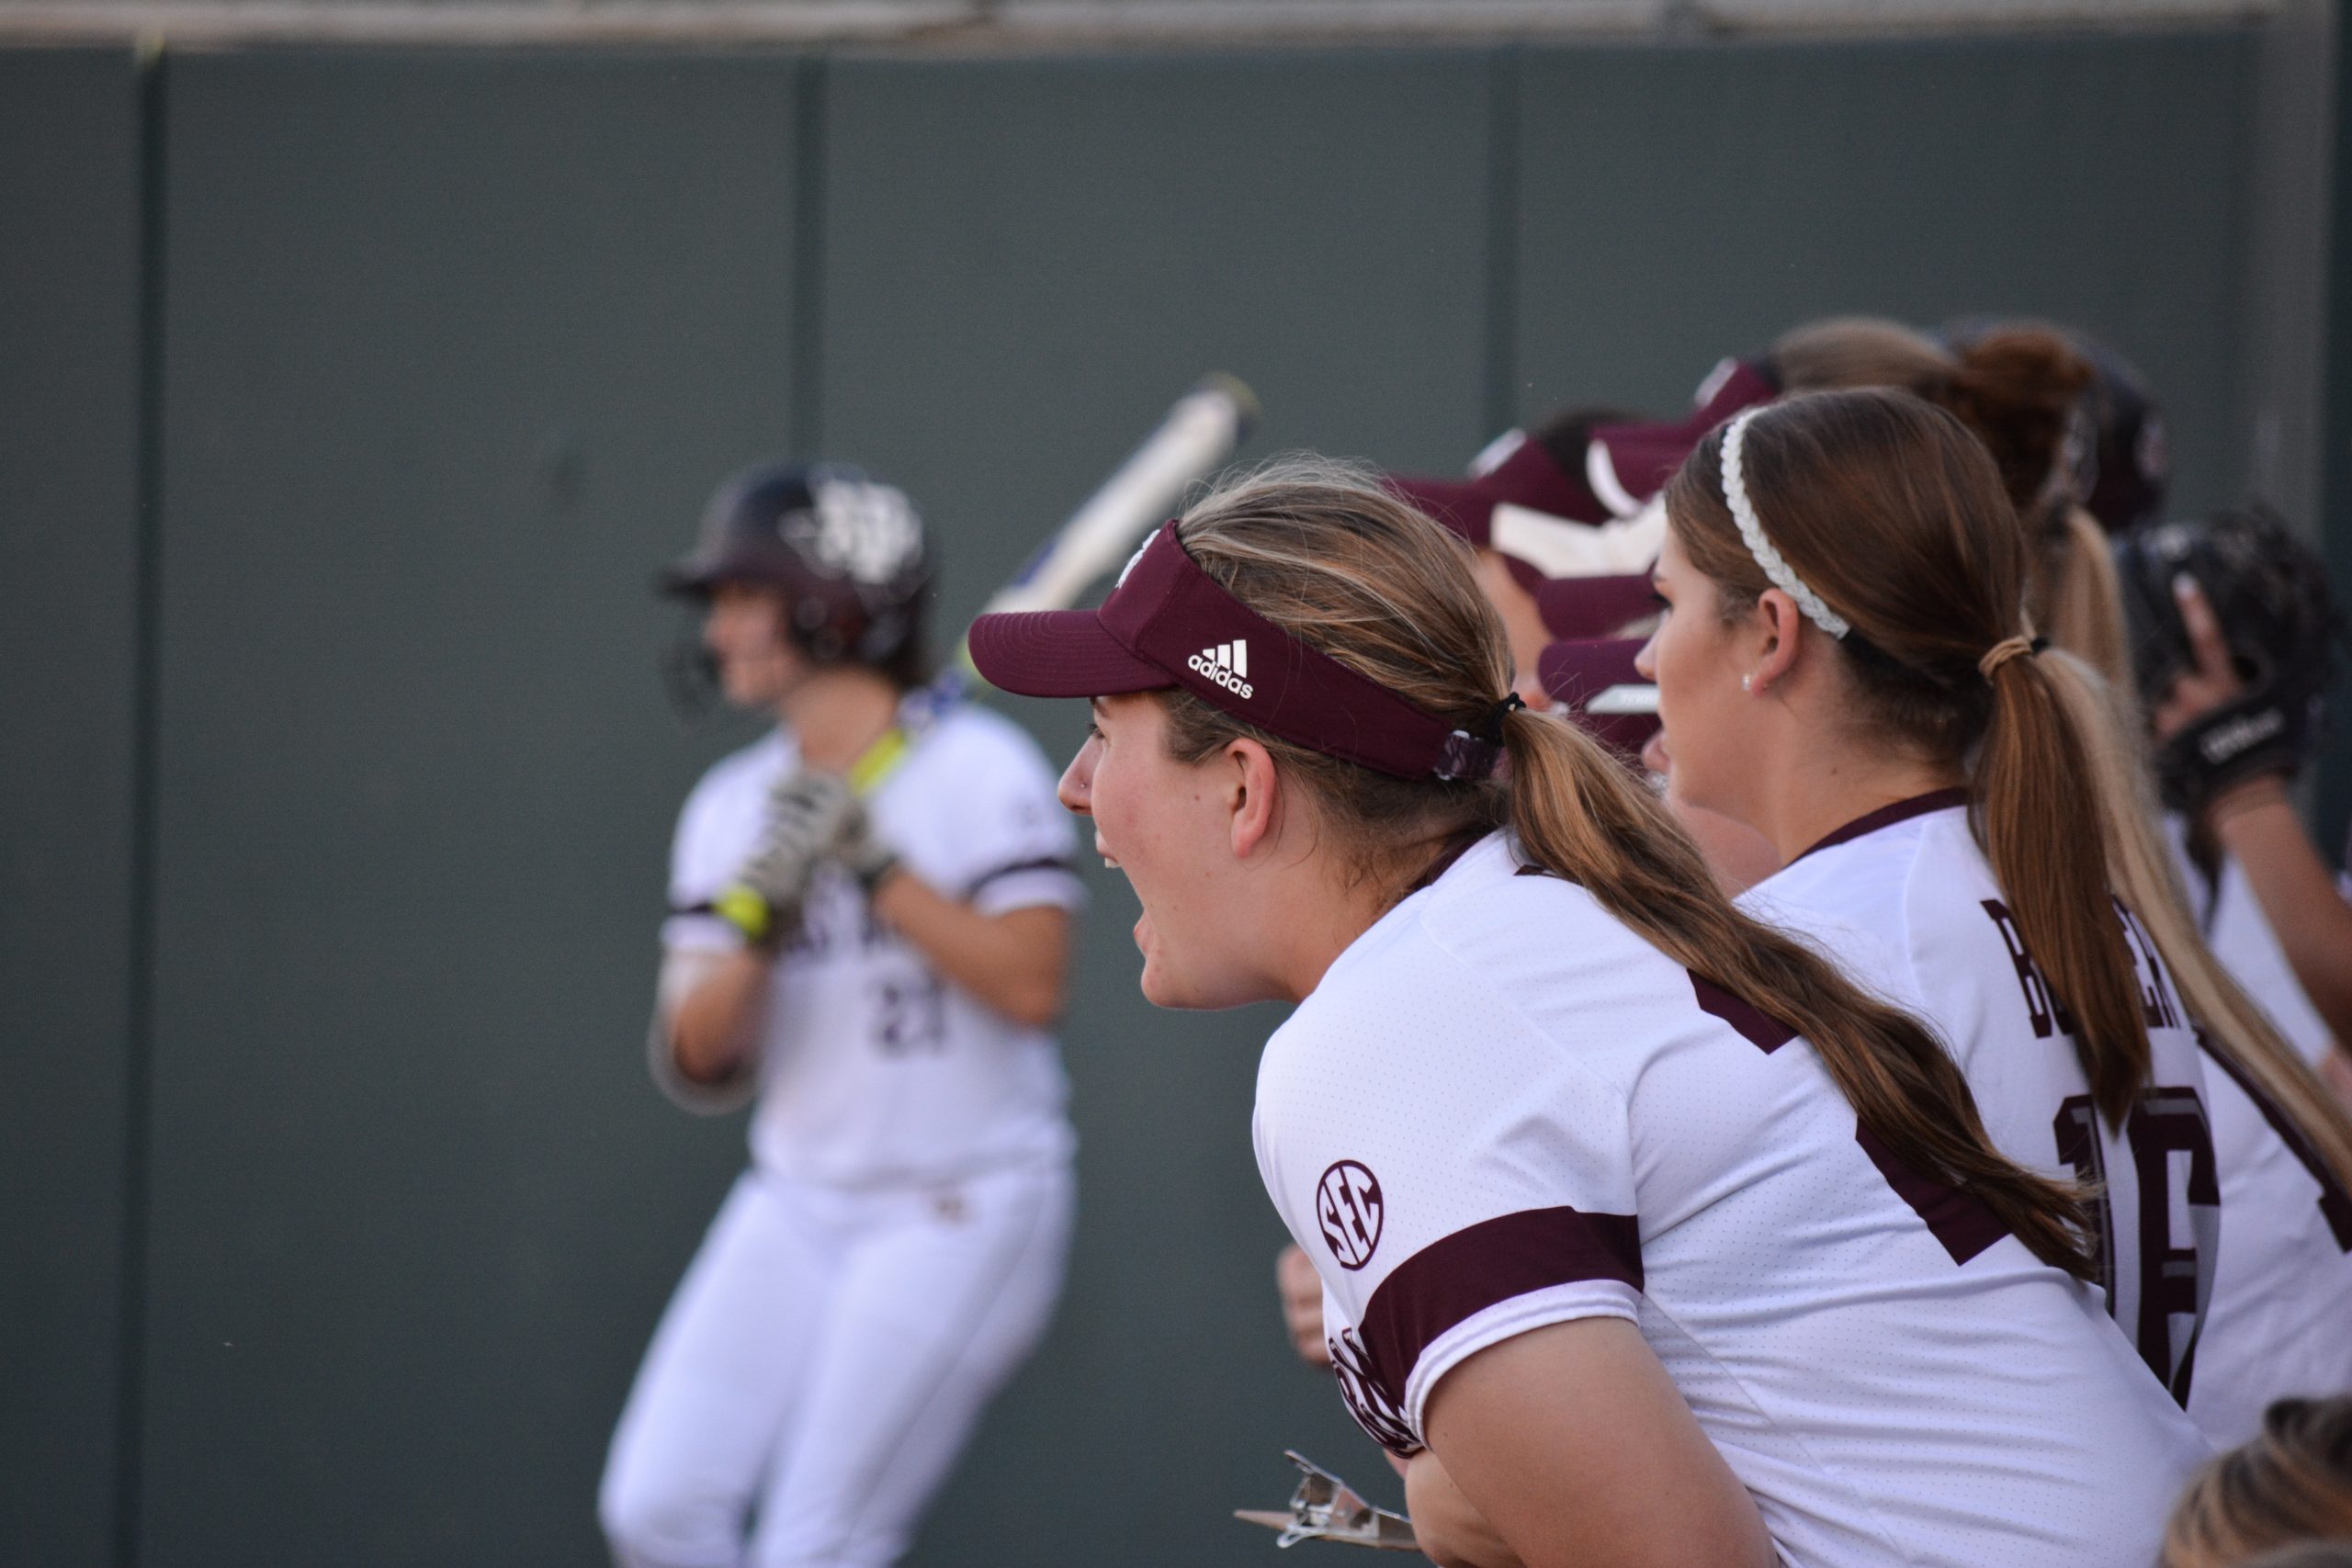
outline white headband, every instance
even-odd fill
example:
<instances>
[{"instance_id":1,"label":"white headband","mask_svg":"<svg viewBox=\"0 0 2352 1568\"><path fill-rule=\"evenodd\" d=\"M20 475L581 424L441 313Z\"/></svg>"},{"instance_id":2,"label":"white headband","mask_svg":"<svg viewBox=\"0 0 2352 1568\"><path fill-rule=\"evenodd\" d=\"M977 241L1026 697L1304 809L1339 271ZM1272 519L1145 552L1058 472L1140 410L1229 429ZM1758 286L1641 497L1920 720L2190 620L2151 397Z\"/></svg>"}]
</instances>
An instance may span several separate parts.
<instances>
[{"instance_id":1,"label":"white headband","mask_svg":"<svg viewBox=\"0 0 2352 1568\"><path fill-rule=\"evenodd\" d=\"M1842 640L1850 631L1849 624L1802 581L1766 536L1748 494L1740 460L1746 427L1760 410L1752 407L1737 415L1726 429L1721 446L1721 475L1726 501L1746 547L1771 583L1788 594L1807 618L1830 636Z\"/></svg>"}]
</instances>

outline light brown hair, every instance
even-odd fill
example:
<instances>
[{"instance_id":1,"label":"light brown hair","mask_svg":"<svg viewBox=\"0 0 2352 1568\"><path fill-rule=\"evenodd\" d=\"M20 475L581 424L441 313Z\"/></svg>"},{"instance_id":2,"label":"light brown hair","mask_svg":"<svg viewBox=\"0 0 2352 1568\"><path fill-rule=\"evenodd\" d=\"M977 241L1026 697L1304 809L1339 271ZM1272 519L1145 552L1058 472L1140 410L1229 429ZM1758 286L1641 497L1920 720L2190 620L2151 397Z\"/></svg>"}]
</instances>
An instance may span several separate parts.
<instances>
[{"instance_id":1,"label":"light brown hair","mask_svg":"<svg viewBox=\"0 0 2352 1568\"><path fill-rule=\"evenodd\" d=\"M1996 645L2030 631L2022 615L2029 566L2025 536L1999 473L1981 444L1952 416L1899 390L1864 389L1795 396L1755 417L1747 428L1742 458L1747 491L1769 537L1800 579L1851 625L1851 634L1832 645L1859 700L1861 728L1911 756L1957 766L1971 756L1971 825L2017 921L2019 935L2075 1022L2075 1045L2102 1114L2119 1124L2147 1084L2151 1049L2132 959L2110 898L2100 799L2081 783L2090 766L2087 743L2043 660L2012 657L1987 677L1979 663ZM1770 582L1742 540L1723 495L1720 433L1702 442L1667 487L1668 524L1696 569L1714 581L1725 616L1746 615Z\"/></svg>"},{"instance_id":2,"label":"light brown hair","mask_svg":"<svg viewBox=\"0 0 2352 1568\"><path fill-rule=\"evenodd\" d=\"M2120 632L2120 603L2105 535L2074 492L2075 444L2092 438L2084 399L2094 379L2094 368L2064 333L2047 325L2019 321L1983 333L1955 351L1908 326L1883 319L1849 316L1820 319L1793 329L1775 342L1767 355L1783 389L1791 392L1877 387L1902 388L1953 414L1987 446L2030 538L2032 560L2026 594L2034 624L2058 644L2086 658L2109 681L2126 682L2128 671Z\"/></svg>"},{"instance_id":3,"label":"light brown hair","mask_svg":"<svg viewBox=\"0 0 2352 1568\"><path fill-rule=\"evenodd\" d=\"M2176 1506L2165 1532L2162 1568L2239 1568L2273 1548L2303 1541L2352 1541L2352 1398L2280 1400L2266 1412L2258 1437L2212 1461L2192 1479Z\"/></svg>"},{"instance_id":4,"label":"light brown hair","mask_svg":"<svg viewBox=\"0 0 2352 1568\"><path fill-rule=\"evenodd\" d=\"M1812 947L1734 908L1660 801L1600 745L1559 718L1521 710L1498 720L1508 761L1501 777L1479 783L1396 779L1286 743L1184 692L1166 694L1168 749L1179 761L1200 762L1238 736L1263 744L1284 777L1309 792L1350 870L1399 897L1453 840L1495 828L1510 829L1522 859L1580 884L1610 913L1668 957L1807 1039L1864 1126L1915 1172L1973 1194L2042 1260L2085 1279L2094 1272L2076 1190L2023 1169L1993 1149L1964 1077L1932 1032L1916 1018L1860 991ZM1178 525L1185 547L1204 571L1267 619L1413 704L1476 733L1510 687L1511 666L1500 622L1475 584L1467 547L1384 489L1372 475L1319 460L1290 460L1228 483L1196 502Z\"/></svg>"}]
</instances>

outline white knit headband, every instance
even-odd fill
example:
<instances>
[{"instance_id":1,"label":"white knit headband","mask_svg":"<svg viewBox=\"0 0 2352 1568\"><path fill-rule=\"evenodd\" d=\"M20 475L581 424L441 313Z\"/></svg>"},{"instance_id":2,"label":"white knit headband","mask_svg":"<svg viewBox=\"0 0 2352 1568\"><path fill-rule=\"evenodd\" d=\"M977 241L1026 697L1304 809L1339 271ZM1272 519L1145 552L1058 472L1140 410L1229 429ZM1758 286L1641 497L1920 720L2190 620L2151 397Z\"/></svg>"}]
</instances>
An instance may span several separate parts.
<instances>
[{"instance_id":1,"label":"white knit headband","mask_svg":"<svg viewBox=\"0 0 2352 1568\"><path fill-rule=\"evenodd\" d=\"M1741 464L1741 454L1746 428L1760 409L1752 408L1738 414L1727 427L1721 446L1721 476L1726 501L1746 547L1771 583L1788 594L1807 618L1827 634L1841 640L1850 632L1849 624L1804 584L1767 537L1749 498Z\"/></svg>"}]
</instances>

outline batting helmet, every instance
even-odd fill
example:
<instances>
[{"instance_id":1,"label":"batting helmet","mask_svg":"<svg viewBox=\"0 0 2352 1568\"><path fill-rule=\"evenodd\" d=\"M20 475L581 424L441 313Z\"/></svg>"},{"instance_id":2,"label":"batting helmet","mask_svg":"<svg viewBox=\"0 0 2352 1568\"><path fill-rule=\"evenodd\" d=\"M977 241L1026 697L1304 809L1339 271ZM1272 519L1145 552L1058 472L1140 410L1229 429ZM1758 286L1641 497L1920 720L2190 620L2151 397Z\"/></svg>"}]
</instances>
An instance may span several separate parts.
<instances>
[{"instance_id":1,"label":"batting helmet","mask_svg":"<svg viewBox=\"0 0 2352 1568\"><path fill-rule=\"evenodd\" d=\"M721 582L764 583L785 595L786 633L814 660L884 665L915 645L933 563L921 520L903 492L841 462L769 462L741 471L719 486L706 510L695 550L662 575L666 592L704 599Z\"/></svg>"},{"instance_id":2,"label":"batting helmet","mask_svg":"<svg viewBox=\"0 0 2352 1568\"><path fill-rule=\"evenodd\" d=\"M2118 539L2114 547L2131 643L2135 682L2147 704L2161 704L2179 676L2195 669L2195 656L2173 592L2174 581L2184 573L2195 581L2211 606L2245 686L2238 696L2195 721L2163 744L2156 761L2168 804L2194 811L2226 785L2266 773L2292 773L2307 758L2315 740L2341 626L2327 594L2324 564L2273 511L2256 504L2189 522L2137 530Z\"/></svg>"}]
</instances>

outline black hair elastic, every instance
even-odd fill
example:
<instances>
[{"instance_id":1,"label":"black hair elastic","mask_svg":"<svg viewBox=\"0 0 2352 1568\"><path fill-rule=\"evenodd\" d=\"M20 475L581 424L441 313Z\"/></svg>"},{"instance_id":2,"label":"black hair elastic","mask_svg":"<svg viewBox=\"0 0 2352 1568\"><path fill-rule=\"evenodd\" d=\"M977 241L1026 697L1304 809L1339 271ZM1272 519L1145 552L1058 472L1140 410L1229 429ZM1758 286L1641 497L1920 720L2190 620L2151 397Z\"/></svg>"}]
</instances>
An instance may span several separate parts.
<instances>
[{"instance_id":1,"label":"black hair elastic","mask_svg":"<svg viewBox=\"0 0 2352 1568\"><path fill-rule=\"evenodd\" d=\"M1489 708L1482 719L1476 734L1490 745L1499 747L1503 744L1502 727L1509 714L1527 707L1524 702L1515 692L1507 694Z\"/></svg>"}]
</instances>

